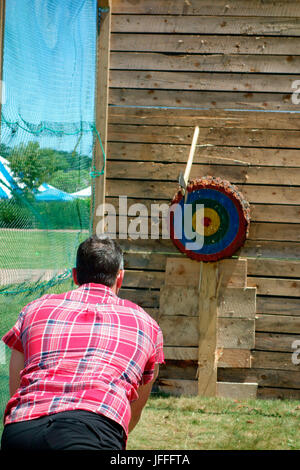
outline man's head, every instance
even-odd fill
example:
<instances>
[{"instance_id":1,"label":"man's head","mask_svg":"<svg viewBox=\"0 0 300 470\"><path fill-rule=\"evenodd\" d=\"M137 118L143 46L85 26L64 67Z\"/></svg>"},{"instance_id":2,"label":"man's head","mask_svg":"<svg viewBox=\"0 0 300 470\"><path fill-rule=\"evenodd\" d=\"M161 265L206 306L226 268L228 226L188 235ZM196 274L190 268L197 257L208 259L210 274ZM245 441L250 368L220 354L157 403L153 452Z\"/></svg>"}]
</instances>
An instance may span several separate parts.
<instances>
[{"instance_id":1,"label":"man's head","mask_svg":"<svg viewBox=\"0 0 300 470\"><path fill-rule=\"evenodd\" d=\"M119 244L115 241L107 237L99 237L93 235L80 244L77 251L76 266L73 270L73 277L76 284L81 285L87 283L96 283L105 285L117 292L120 288L122 283L124 274L123 267L123 254Z\"/></svg>"}]
</instances>

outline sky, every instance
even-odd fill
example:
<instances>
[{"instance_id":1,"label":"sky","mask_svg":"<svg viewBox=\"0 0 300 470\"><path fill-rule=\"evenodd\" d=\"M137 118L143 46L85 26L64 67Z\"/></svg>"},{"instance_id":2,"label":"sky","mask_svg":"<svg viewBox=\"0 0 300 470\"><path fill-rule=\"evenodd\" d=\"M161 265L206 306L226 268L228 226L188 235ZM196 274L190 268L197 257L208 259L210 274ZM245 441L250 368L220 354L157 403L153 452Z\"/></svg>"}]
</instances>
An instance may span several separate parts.
<instances>
[{"instance_id":1,"label":"sky","mask_svg":"<svg viewBox=\"0 0 300 470\"><path fill-rule=\"evenodd\" d=\"M72 133L78 131L82 123L94 123L95 66L96 48L96 0L8 0L6 4L3 75L6 98L2 108L2 113L5 119L11 122L18 122L25 128L31 128L43 122L47 128L60 129L62 124L65 131ZM45 136L42 132L39 140L41 146L55 147L64 150L73 150L79 135L61 138ZM14 135L5 125L2 129L2 142L11 145L27 139L32 140L32 135L18 130ZM90 151L92 142L90 133L84 135L80 143L80 150L84 153Z\"/></svg>"}]
</instances>

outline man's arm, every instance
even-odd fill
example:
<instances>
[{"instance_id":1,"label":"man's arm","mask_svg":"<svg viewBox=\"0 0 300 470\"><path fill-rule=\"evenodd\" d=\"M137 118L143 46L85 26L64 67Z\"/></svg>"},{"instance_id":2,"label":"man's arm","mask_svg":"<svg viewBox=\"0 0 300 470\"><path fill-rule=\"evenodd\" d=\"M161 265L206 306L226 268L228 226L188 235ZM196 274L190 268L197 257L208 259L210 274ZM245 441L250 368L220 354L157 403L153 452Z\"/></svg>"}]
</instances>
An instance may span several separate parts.
<instances>
[{"instance_id":1,"label":"man's arm","mask_svg":"<svg viewBox=\"0 0 300 470\"><path fill-rule=\"evenodd\" d=\"M139 387L137 391L139 398L131 403L131 419L129 425L129 432L131 432L139 421L144 407L146 404L148 399L151 392L152 387L158 375L159 369L159 364L155 364L154 375L153 379L148 383Z\"/></svg>"},{"instance_id":2,"label":"man's arm","mask_svg":"<svg viewBox=\"0 0 300 470\"><path fill-rule=\"evenodd\" d=\"M10 396L13 396L19 387L20 385L20 373L24 368L24 354L18 351L19 350L12 349L11 354L9 369L9 386Z\"/></svg>"}]
</instances>

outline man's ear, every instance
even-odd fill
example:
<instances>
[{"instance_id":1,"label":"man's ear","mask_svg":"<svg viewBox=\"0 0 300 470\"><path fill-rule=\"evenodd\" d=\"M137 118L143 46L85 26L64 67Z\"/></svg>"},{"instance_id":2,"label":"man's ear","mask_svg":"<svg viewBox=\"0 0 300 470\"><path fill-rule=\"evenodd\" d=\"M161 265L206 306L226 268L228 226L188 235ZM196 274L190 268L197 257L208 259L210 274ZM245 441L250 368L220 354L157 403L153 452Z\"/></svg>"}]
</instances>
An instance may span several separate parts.
<instances>
[{"instance_id":1,"label":"man's ear","mask_svg":"<svg viewBox=\"0 0 300 470\"><path fill-rule=\"evenodd\" d=\"M124 270L120 270L118 273L116 283L117 292L121 287L123 282L125 272Z\"/></svg>"},{"instance_id":2,"label":"man's ear","mask_svg":"<svg viewBox=\"0 0 300 470\"><path fill-rule=\"evenodd\" d=\"M76 285L79 285L77 278L77 273L76 268L72 268L72 274L73 280Z\"/></svg>"}]
</instances>

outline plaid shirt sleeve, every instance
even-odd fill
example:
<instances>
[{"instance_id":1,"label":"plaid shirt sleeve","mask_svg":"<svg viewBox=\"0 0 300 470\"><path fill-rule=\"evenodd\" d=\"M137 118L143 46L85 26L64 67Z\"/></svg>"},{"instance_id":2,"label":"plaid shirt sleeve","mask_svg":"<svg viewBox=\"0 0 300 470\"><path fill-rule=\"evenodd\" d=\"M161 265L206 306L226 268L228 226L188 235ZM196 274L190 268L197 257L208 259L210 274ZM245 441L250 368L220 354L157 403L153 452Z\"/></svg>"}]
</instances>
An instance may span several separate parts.
<instances>
[{"instance_id":1,"label":"plaid shirt sleeve","mask_svg":"<svg viewBox=\"0 0 300 470\"><path fill-rule=\"evenodd\" d=\"M23 345L22 342L21 337L23 322L24 317L25 313L23 310L19 315L17 321L13 327L2 337L2 340L9 348L17 350L22 353L24 353Z\"/></svg>"},{"instance_id":2,"label":"plaid shirt sleeve","mask_svg":"<svg viewBox=\"0 0 300 470\"><path fill-rule=\"evenodd\" d=\"M163 337L162 332L160 328L158 328L157 338L153 352L145 367L142 379L142 384L144 385L150 382L153 378L154 374L155 364L158 363L160 364L166 362L164 361L163 344Z\"/></svg>"}]
</instances>

